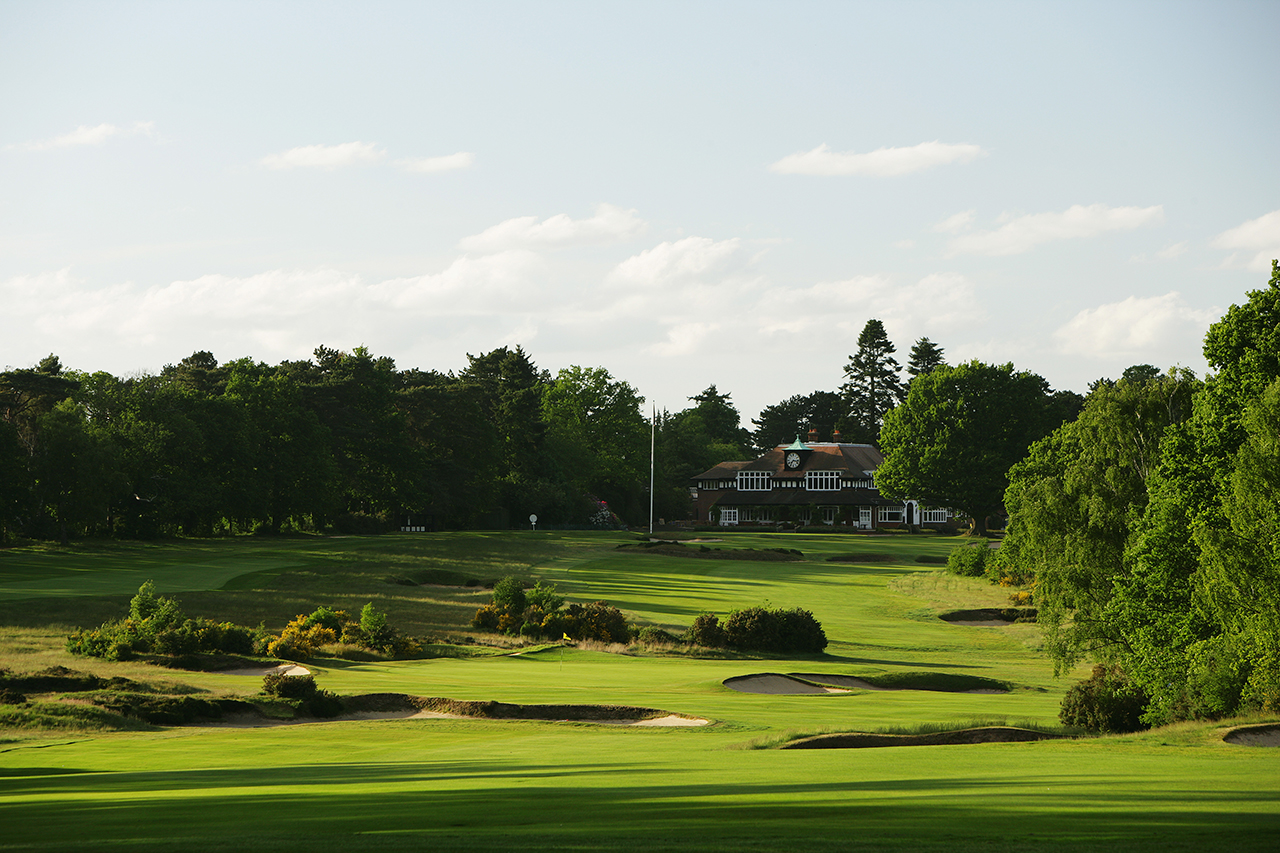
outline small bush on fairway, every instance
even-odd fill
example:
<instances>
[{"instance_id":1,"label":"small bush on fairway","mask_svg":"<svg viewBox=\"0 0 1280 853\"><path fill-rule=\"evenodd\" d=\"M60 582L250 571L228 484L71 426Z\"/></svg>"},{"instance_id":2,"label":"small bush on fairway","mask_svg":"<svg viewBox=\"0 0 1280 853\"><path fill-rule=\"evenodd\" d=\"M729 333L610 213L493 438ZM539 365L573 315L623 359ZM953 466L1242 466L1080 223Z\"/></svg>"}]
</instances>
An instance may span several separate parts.
<instances>
[{"instance_id":1,"label":"small bush on fairway","mask_svg":"<svg viewBox=\"0 0 1280 853\"><path fill-rule=\"evenodd\" d=\"M1121 733L1138 731L1147 727L1140 719L1147 703L1147 697L1139 687L1131 682L1118 666L1097 665L1089 678L1070 687L1061 703L1059 718L1063 724L1098 733Z\"/></svg>"},{"instance_id":2,"label":"small bush on fairway","mask_svg":"<svg viewBox=\"0 0 1280 853\"><path fill-rule=\"evenodd\" d=\"M789 653L820 653L827 647L828 640L820 624L809 611L798 608L787 610L754 607L730 612L722 626L714 614L703 614L697 617L688 635L691 642L711 648L734 648L744 650Z\"/></svg>"},{"instance_id":3,"label":"small bush on fairway","mask_svg":"<svg viewBox=\"0 0 1280 853\"><path fill-rule=\"evenodd\" d=\"M300 712L319 717L332 717L342 713L343 707L340 699L334 694L327 691L319 690L312 675L293 676L276 673L270 673L263 678L263 694L290 701Z\"/></svg>"},{"instance_id":4,"label":"small bush on fairway","mask_svg":"<svg viewBox=\"0 0 1280 853\"><path fill-rule=\"evenodd\" d=\"M717 615L705 613L696 617L687 634L689 641L695 644L709 648L723 648L728 646L724 631L720 625Z\"/></svg>"},{"instance_id":5,"label":"small bush on fairway","mask_svg":"<svg viewBox=\"0 0 1280 853\"><path fill-rule=\"evenodd\" d=\"M970 577L982 577L985 573L990 550L986 539L982 539L975 542L959 546L953 549L948 556L947 561L948 571L953 574Z\"/></svg>"},{"instance_id":6,"label":"small bush on fairway","mask_svg":"<svg viewBox=\"0 0 1280 853\"><path fill-rule=\"evenodd\" d=\"M472 627L494 633L515 634L532 639L567 637L574 640L592 640L607 643L625 643L631 638L631 631L622 612L602 600L584 605L573 603L564 608L565 598L557 592L554 585L543 586L540 582L530 590L525 589L522 580L506 576L495 584L491 602L479 608L471 620Z\"/></svg>"},{"instance_id":7,"label":"small bush on fairway","mask_svg":"<svg viewBox=\"0 0 1280 853\"><path fill-rule=\"evenodd\" d=\"M362 608L359 621L353 621L345 611L333 610L322 606L309 615L300 615L288 624L281 634L267 645L267 654L284 659L304 659L314 657L322 648L340 643L398 657L417 654L422 646L413 638L401 636L387 621L387 616L370 602Z\"/></svg>"},{"instance_id":8,"label":"small bush on fairway","mask_svg":"<svg viewBox=\"0 0 1280 853\"><path fill-rule=\"evenodd\" d=\"M231 654L252 654L260 643L256 632L230 623L217 623L206 619L186 617L176 600L156 595L154 583L147 580L130 602L129 617L108 622L95 629L88 630L78 629L68 637L66 648L70 653L113 660L130 660L139 654L152 653L174 657L202 653Z\"/></svg>"}]
</instances>

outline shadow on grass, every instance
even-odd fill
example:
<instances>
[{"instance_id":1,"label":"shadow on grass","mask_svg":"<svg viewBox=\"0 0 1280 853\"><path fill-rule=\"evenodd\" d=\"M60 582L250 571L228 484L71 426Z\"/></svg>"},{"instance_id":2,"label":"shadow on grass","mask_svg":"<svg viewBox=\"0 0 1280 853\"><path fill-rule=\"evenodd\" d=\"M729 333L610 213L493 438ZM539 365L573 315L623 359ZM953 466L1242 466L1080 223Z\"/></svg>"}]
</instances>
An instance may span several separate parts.
<instances>
[{"instance_id":1,"label":"shadow on grass","mask_svg":"<svg viewBox=\"0 0 1280 853\"><path fill-rule=\"evenodd\" d=\"M168 772L72 774L57 768L37 768L22 777L0 777L0 817L9 828L4 846L73 847L83 838L95 839L94 849L222 849L218 844L238 837L241 849L451 849L499 850L565 849L632 850L806 849L813 843L827 849L1070 850L1269 850L1279 826L1273 790L1222 790L1208 783L1171 790L1101 784L1100 777L1033 773L997 780L978 776L896 779L867 771L844 778L807 781L694 783L653 768L592 765L567 768L544 764L476 760L383 764L297 765L265 769L174 770ZM263 843L269 838L289 838L286 848Z\"/></svg>"}]
</instances>

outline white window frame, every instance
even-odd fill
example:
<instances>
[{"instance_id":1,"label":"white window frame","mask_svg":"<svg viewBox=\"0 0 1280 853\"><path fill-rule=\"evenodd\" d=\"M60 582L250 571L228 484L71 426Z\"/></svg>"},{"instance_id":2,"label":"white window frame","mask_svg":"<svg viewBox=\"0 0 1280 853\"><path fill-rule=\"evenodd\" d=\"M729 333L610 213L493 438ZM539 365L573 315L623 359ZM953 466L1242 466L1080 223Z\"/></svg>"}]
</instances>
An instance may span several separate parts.
<instances>
[{"instance_id":1,"label":"white window frame","mask_svg":"<svg viewBox=\"0 0 1280 853\"><path fill-rule=\"evenodd\" d=\"M720 526L736 526L738 523L738 512L737 508L722 508L720 512L720 517L719 522Z\"/></svg>"},{"instance_id":2,"label":"white window frame","mask_svg":"<svg viewBox=\"0 0 1280 853\"><path fill-rule=\"evenodd\" d=\"M934 523L945 523L948 519L949 514L948 510L944 508L940 509L929 508L920 510L921 524Z\"/></svg>"},{"instance_id":3,"label":"white window frame","mask_svg":"<svg viewBox=\"0 0 1280 853\"><path fill-rule=\"evenodd\" d=\"M872 511L870 507L859 507L859 516L858 527L861 529L872 529Z\"/></svg>"},{"instance_id":4,"label":"white window frame","mask_svg":"<svg viewBox=\"0 0 1280 853\"><path fill-rule=\"evenodd\" d=\"M771 486L772 472L748 471L739 471L737 477L737 487L739 491L770 491Z\"/></svg>"},{"instance_id":5,"label":"white window frame","mask_svg":"<svg viewBox=\"0 0 1280 853\"><path fill-rule=\"evenodd\" d=\"M901 506L879 506L878 521L881 523L904 523L904 508Z\"/></svg>"},{"instance_id":6,"label":"white window frame","mask_svg":"<svg viewBox=\"0 0 1280 853\"><path fill-rule=\"evenodd\" d=\"M813 491L840 491L842 484L842 472L836 471L806 471L806 490Z\"/></svg>"}]
</instances>

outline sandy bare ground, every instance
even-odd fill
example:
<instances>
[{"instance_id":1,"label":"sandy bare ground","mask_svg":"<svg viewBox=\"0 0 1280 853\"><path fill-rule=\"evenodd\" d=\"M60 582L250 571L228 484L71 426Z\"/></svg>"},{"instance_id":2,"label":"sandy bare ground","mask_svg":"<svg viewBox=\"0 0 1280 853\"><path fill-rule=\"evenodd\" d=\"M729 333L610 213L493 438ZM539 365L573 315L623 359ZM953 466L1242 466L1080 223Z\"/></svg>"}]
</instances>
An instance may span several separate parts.
<instances>
[{"instance_id":1,"label":"sandy bare ground","mask_svg":"<svg viewBox=\"0 0 1280 853\"><path fill-rule=\"evenodd\" d=\"M1223 738L1225 742L1241 746L1270 747L1280 747L1280 724L1273 723L1260 725L1237 728L1226 734Z\"/></svg>"},{"instance_id":2,"label":"sandy bare ground","mask_svg":"<svg viewBox=\"0 0 1280 853\"><path fill-rule=\"evenodd\" d=\"M220 674L244 676L263 677L273 674L289 676L301 676L310 675L311 671L297 664L285 663L275 667L261 668L252 668L224 671Z\"/></svg>"}]
</instances>

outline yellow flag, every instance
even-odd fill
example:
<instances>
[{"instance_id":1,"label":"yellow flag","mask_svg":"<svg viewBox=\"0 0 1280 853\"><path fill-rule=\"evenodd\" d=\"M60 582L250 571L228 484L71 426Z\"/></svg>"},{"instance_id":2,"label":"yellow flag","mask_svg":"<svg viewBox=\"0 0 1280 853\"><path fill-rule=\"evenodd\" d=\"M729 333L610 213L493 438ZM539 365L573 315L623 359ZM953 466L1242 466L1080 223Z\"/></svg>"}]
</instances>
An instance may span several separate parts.
<instances>
[{"instance_id":1,"label":"yellow flag","mask_svg":"<svg viewBox=\"0 0 1280 853\"><path fill-rule=\"evenodd\" d=\"M563 640L568 641L572 641L572 638L567 635L567 633L563 633Z\"/></svg>"}]
</instances>

